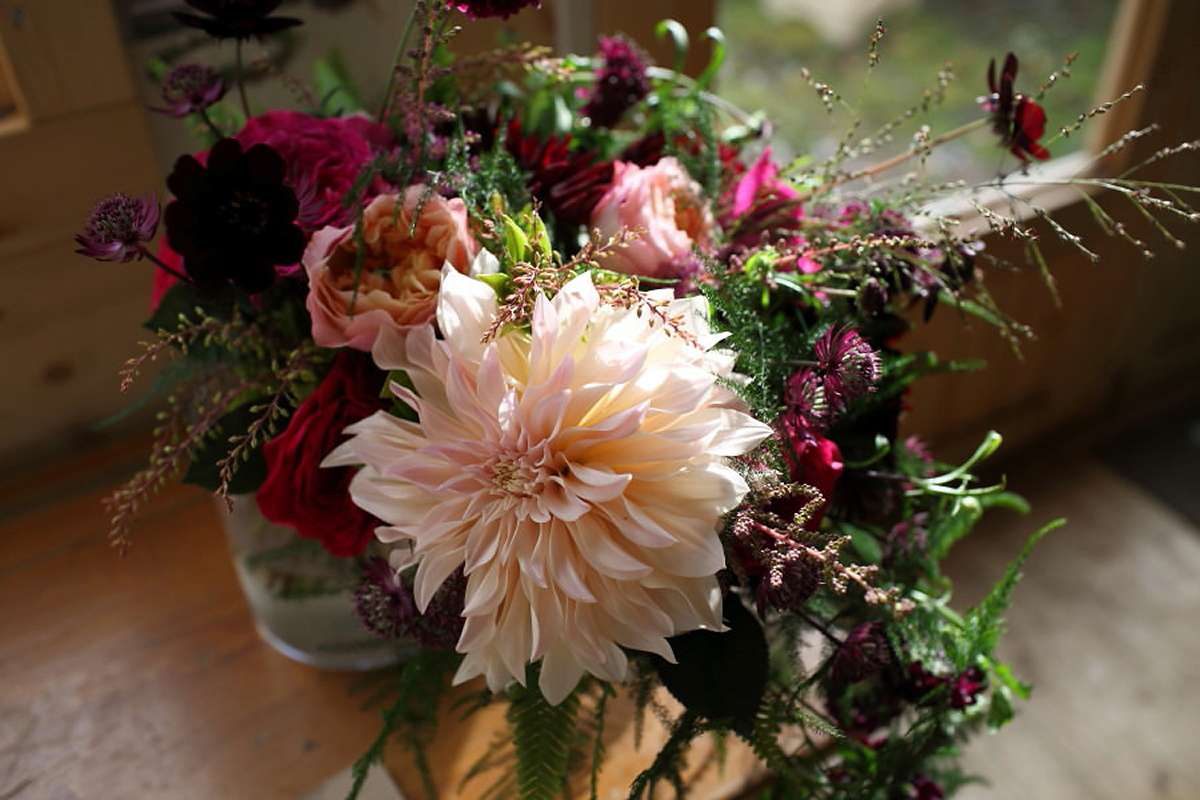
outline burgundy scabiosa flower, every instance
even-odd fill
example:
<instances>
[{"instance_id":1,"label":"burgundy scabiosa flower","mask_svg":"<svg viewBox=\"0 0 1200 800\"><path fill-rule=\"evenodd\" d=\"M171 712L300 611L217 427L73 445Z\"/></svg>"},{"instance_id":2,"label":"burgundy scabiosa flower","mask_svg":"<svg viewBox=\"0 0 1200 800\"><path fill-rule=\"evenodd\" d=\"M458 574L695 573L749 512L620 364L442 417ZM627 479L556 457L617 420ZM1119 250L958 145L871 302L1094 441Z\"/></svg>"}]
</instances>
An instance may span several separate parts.
<instances>
[{"instance_id":1,"label":"burgundy scabiosa flower","mask_svg":"<svg viewBox=\"0 0 1200 800\"><path fill-rule=\"evenodd\" d=\"M877 673L891 662L891 650L881 623L875 622L864 622L858 624L848 633L831 658L829 666L831 680L839 684L855 683Z\"/></svg>"},{"instance_id":2,"label":"burgundy scabiosa flower","mask_svg":"<svg viewBox=\"0 0 1200 800\"><path fill-rule=\"evenodd\" d=\"M275 148L259 143L244 150L236 139L221 139L210 149L206 166L190 154L180 157L166 183L176 198L166 209L164 217L169 245L183 257L184 269L200 288L213 292L228 282L251 294L265 290L275 281L276 265L287 266L299 262L306 243L305 235L294 222L300 206L294 191L285 184L286 164Z\"/></svg>"},{"instance_id":3,"label":"burgundy scabiosa flower","mask_svg":"<svg viewBox=\"0 0 1200 800\"><path fill-rule=\"evenodd\" d=\"M162 84L162 97L166 104L166 108L150 108L155 111L179 118L204 111L222 99L230 87L215 69L206 65L194 64L186 64L173 68L164 78Z\"/></svg>"},{"instance_id":4,"label":"burgundy scabiosa flower","mask_svg":"<svg viewBox=\"0 0 1200 800\"><path fill-rule=\"evenodd\" d=\"M470 0L464 3L457 0L449 0L447 5L469 15L472 19L489 18L497 18L506 19L529 5L539 9L541 5L540 0Z\"/></svg>"},{"instance_id":5,"label":"burgundy scabiosa flower","mask_svg":"<svg viewBox=\"0 0 1200 800\"><path fill-rule=\"evenodd\" d=\"M75 240L81 247L75 252L98 260L128 262L136 258L142 258L147 254L146 245L155 235L160 217L159 205L153 195L138 199L124 193L117 193L104 199L94 207L90 214L83 234L75 236Z\"/></svg>"},{"instance_id":6,"label":"burgundy scabiosa flower","mask_svg":"<svg viewBox=\"0 0 1200 800\"><path fill-rule=\"evenodd\" d=\"M1018 67L1018 60L1011 51L1006 57L997 81L994 58L989 62L988 75L989 94L979 99L982 108L991 114L994 132L1000 137L1002 144L1025 164L1032 158L1045 161L1051 154L1037 141L1044 134L1046 121L1045 111L1040 105L1021 93L1015 92L1013 87Z\"/></svg>"},{"instance_id":7,"label":"burgundy scabiosa flower","mask_svg":"<svg viewBox=\"0 0 1200 800\"><path fill-rule=\"evenodd\" d=\"M185 0L186 4L206 16L183 12L172 12L173 16L184 25L200 29L214 38L246 40L252 37L261 38L302 24L302 20L290 17L270 17L283 0Z\"/></svg>"},{"instance_id":8,"label":"burgundy scabiosa flower","mask_svg":"<svg viewBox=\"0 0 1200 800\"><path fill-rule=\"evenodd\" d=\"M601 38L600 49L604 64L598 73L590 98L582 110L593 126L610 127L616 124L625 112L648 94L651 86L646 73L647 57L636 45L624 37L619 35Z\"/></svg>"}]
</instances>

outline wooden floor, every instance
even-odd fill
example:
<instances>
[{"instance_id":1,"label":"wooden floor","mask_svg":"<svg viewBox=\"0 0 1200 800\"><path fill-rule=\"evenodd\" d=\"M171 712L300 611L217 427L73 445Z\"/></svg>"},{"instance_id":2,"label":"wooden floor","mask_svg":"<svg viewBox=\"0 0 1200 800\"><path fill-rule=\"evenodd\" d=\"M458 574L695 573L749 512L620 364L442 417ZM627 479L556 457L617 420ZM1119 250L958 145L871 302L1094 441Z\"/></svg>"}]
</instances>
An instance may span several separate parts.
<instances>
[{"instance_id":1,"label":"wooden floor","mask_svg":"<svg viewBox=\"0 0 1200 800\"><path fill-rule=\"evenodd\" d=\"M4 800L293 799L350 763L375 733L375 719L350 692L353 677L307 669L275 655L255 638L224 551L210 499L196 490L173 487L152 503L132 554L121 560L106 547L100 499L128 465L134 449L61 467L0 488L0 797ZM992 519L953 555L949 567L958 584L960 605L976 600L1030 532L1051 518L1066 517L1069 524L1048 536L1033 554L1016 595L1003 651L1021 676L1035 683L1034 695L1011 726L970 746L968 765L993 780L991 792L970 787L960 797L1063 800L1200 799L1200 539L1200 531L1093 457L1054 456L1012 469L1009 483L1034 503L1033 515ZM467 731L439 743L432 756L435 765L453 763L478 735ZM423 796L405 757L394 753L387 765L411 799Z\"/></svg>"}]
</instances>

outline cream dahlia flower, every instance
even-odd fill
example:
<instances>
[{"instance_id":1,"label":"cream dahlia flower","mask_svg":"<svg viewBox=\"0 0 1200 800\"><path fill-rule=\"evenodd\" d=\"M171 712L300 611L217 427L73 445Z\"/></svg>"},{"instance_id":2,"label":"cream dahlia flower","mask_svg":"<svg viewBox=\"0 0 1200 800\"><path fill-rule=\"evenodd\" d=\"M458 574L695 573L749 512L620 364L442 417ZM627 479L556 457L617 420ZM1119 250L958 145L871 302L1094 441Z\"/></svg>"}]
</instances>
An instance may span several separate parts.
<instances>
[{"instance_id":1,"label":"cream dahlia flower","mask_svg":"<svg viewBox=\"0 0 1200 800\"><path fill-rule=\"evenodd\" d=\"M437 311L441 340L430 326L403 337L382 335L373 352L380 367L407 371L413 390L392 383L393 392L418 413L414 423L381 412L348 428L353 437L325 460L328 465L364 464L351 485L354 501L387 523L375 531L381 541L395 544L391 562L398 571L417 563L414 590L419 607L424 609L444 579L462 565L467 577L463 630L456 649L465 655L455 682L483 675L494 692L513 679L524 684L527 665L541 659L540 690L552 704L565 699L585 672L613 682L627 676L625 648L653 652L673 661L667 637L694 629L723 629L717 573L725 564L718 532L724 515L739 504L748 487L725 460L749 451L771 433L769 427L749 416L739 398L717 381L732 374L733 354L710 349L722 337L709 332L699 297L670 302L688 336L667 328L653 315L604 303L587 274L571 280L553 299L537 298L529 330L508 330L486 337L499 308L495 293L484 283L446 269ZM672 292L651 293L665 302Z\"/></svg>"}]
</instances>

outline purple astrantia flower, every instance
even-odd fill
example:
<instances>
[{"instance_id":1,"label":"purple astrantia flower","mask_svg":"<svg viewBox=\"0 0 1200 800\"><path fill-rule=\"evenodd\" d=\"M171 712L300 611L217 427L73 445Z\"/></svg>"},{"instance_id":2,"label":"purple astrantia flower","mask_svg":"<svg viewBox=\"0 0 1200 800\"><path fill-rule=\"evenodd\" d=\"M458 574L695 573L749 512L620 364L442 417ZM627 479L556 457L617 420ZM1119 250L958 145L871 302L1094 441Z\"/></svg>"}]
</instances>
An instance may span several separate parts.
<instances>
[{"instance_id":1,"label":"purple astrantia flower","mask_svg":"<svg viewBox=\"0 0 1200 800\"><path fill-rule=\"evenodd\" d=\"M75 252L98 260L127 262L147 255L146 244L155 236L160 216L159 205L153 195L139 199L123 193L117 193L105 199L96 205L89 216L84 233L74 238L81 247Z\"/></svg>"},{"instance_id":2,"label":"purple astrantia flower","mask_svg":"<svg viewBox=\"0 0 1200 800\"><path fill-rule=\"evenodd\" d=\"M988 71L989 94L978 99L981 107L991 114L994 132L1001 138L1001 143L1023 162L1027 163L1032 158L1045 161L1051 154L1036 141L1045 133L1046 115L1044 109L1025 95L1014 91L1013 87L1018 67L1018 60L1011 51L1006 57L997 81L994 59L990 61Z\"/></svg>"},{"instance_id":3,"label":"purple astrantia flower","mask_svg":"<svg viewBox=\"0 0 1200 800\"><path fill-rule=\"evenodd\" d=\"M183 257L185 271L203 290L216 291L228 281L251 295L270 287L276 278L276 267L297 264L306 244L306 236L294 222L300 207L294 191L285 184L286 164L275 148L259 143L244 150L237 139L221 139L210 149L206 166L190 155L180 157L166 183L177 198L165 210L164 217L169 245Z\"/></svg>"},{"instance_id":4,"label":"purple astrantia flower","mask_svg":"<svg viewBox=\"0 0 1200 800\"><path fill-rule=\"evenodd\" d=\"M502 19L506 19L526 7L540 8L541 4L540 0L471 0L467 2L460 2L456 0L448 0L448 5L466 14L474 19L498 17Z\"/></svg>"},{"instance_id":5,"label":"purple astrantia flower","mask_svg":"<svg viewBox=\"0 0 1200 800\"><path fill-rule=\"evenodd\" d=\"M851 328L829 328L814 344L815 362L794 374L787 382L786 402L819 426L828 426L856 400L874 389L874 385L880 376L881 365L879 356L857 331Z\"/></svg>"},{"instance_id":6,"label":"purple astrantia flower","mask_svg":"<svg viewBox=\"0 0 1200 800\"><path fill-rule=\"evenodd\" d=\"M184 0L189 6L208 16L201 16L186 12L172 12L173 16L182 24L200 29L214 38L246 40L252 37L261 38L302 24L302 20L289 17L270 17L271 13L281 4L282 0Z\"/></svg>"},{"instance_id":7,"label":"purple astrantia flower","mask_svg":"<svg viewBox=\"0 0 1200 800\"><path fill-rule=\"evenodd\" d=\"M204 111L222 99L230 87L215 69L205 65L195 64L185 64L172 69L164 78L162 84L162 95L167 108L151 108L151 110L179 118Z\"/></svg>"},{"instance_id":8,"label":"purple astrantia flower","mask_svg":"<svg viewBox=\"0 0 1200 800\"><path fill-rule=\"evenodd\" d=\"M462 614L466 580L461 568L444 581L423 614L418 608L411 583L398 575L384 558L372 558L367 565L364 577L355 592L356 612L368 631L385 638L412 638L423 646L435 649L449 649L454 647L460 637L464 622Z\"/></svg>"},{"instance_id":9,"label":"purple astrantia flower","mask_svg":"<svg viewBox=\"0 0 1200 800\"><path fill-rule=\"evenodd\" d=\"M601 38L600 49L604 64L598 72L591 96L581 112L597 127L610 127L616 124L624 113L648 94L651 87L646 71L647 57L637 46L622 36Z\"/></svg>"}]
</instances>

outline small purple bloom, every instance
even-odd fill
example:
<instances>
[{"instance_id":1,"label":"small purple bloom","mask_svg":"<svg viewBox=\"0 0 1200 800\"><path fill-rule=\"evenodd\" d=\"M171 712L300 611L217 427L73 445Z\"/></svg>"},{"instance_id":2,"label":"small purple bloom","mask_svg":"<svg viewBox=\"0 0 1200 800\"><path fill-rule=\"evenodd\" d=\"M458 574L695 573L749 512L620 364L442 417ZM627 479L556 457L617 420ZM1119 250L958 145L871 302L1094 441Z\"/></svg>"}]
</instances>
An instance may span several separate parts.
<instances>
[{"instance_id":1,"label":"small purple bloom","mask_svg":"<svg viewBox=\"0 0 1200 800\"><path fill-rule=\"evenodd\" d=\"M977 667L970 667L950 680L950 696L949 703L951 707L960 710L973 705L986 687L986 678L983 672Z\"/></svg>"},{"instance_id":2,"label":"small purple bloom","mask_svg":"<svg viewBox=\"0 0 1200 800\"><path fill-rule=\"evenodd\" d=\"M799 371L789 378L786 393L787 403L818 425L827 427L856 400L872 391L881 374L881 362L878 354L855 329L830 327L814 344L815 364Z\"/></svg>"},{"instance_id":3,"label":"small purple bloom","mask_svg":"<svg viewBox=\"0 0 1200 800\"><path fill-rule=\"evenodd\" d=\"M146 255L145 245L155 236L160 216L159 205L153 195L138 199L123 193L117 193L105 199L95 206L90 215L83 234L74 237L80 248L75 252L98 260L127 262Z\"/></svg>"},{"instance_id":4,"label":"small purple bloom","mask_svg":"<svg viewBox=\"0 0 1200 800\"><path fill-rule=\"evenodd\" d=\"M835 683L844 684L855 683L875 674L891 661L891 651L882 626L876 622L864 622L854 626L830 659L830 677Z\"/></svg>"},{"instance_id":5,"label":"small purple bloom","mask_svg":"<svg viewBox=\"0 0 1200 800\"><path fill-rule=\"evenodd\" d=\"M167 107L150 109L179 118L204 111L222 99L230 87L215 69L201 64L185 64L172 69L165 77L162 83L162 95Z\"/></svg>"},{"instance_id":6,"label":"small purple bloom","mask_svg":"<svg viewBox=\"0 0 1200 800\"><path fill-rule=\"evenodd\" d=\"M582 112L595 127L610 127L616 124L624 113L648 94L651 87L646 71L647 58L637 46L622 36L601 38L600 48L604 61L603 67L599 70L592 93Z\"/></svg>"},{"instance_id":7,"label":"small purple bloom","mask_svg":"<svg viewBox=\"0 0 1200 800\"><path fill-rule=\"evenodd\" d=\"M423 613L418 608L411 584L398 575L385 559L373 558L367 563L364 577L355 594L357 614L366 628L375 635L387 638L412 638L423 646L435 649L449 649L454 647L461 633L464 621L462 615L466 580L461 568L446 579L437 591Z\"/></svg>"}]
</instances>

